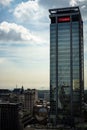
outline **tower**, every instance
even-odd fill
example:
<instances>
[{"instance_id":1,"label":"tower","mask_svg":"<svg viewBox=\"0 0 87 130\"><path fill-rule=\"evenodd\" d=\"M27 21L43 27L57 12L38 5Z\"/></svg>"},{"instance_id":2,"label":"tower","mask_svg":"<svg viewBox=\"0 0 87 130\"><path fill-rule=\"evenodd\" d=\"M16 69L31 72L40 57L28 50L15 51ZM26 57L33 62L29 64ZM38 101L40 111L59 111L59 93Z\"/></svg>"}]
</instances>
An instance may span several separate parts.
<instances>
[{"instance_id":1,"label":"tower","mask_svg":"<svg viewBox=\"0 0 87 130\"><path fill-rule=\"evenodd\" d=\"M76 117L80 117L80 116L82 113L82 109L84 94L84 65L83 46L83 23L80 12L79 7L70 7L68 8L50 9L49 12L50 12L50 16L49 16L51 21L50 26L50 120L54 125L58 123L56 122L60 123L66 118L70 119L74 119Z\"/></svg>"}]
</instances>

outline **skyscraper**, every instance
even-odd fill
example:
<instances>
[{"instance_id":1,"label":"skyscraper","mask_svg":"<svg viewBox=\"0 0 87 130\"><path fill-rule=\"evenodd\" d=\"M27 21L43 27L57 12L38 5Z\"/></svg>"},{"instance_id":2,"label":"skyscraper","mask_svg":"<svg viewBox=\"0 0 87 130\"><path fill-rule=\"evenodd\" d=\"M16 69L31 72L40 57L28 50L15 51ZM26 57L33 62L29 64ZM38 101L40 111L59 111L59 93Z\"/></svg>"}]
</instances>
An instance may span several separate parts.
<instances>
[{"instance_id":1,"label":"skyscraper","mask_svg":"<svg viewBox=\"0 0 87 130\"><path fill-rule=\"evenodd\" d=\"M80 116L82 113L82 109L84 94L84 64L83 45L83 23L80 12L79 7L70 7L68 8L50 9L49 12L50 12L50 16L49 16L51 21L50 28L50 107L51 105L50 112L50 119L53 124L57 124L57 122L61 122L67 117L71 119L71 118L80 117Z\"/></svg>"}]
</instances>

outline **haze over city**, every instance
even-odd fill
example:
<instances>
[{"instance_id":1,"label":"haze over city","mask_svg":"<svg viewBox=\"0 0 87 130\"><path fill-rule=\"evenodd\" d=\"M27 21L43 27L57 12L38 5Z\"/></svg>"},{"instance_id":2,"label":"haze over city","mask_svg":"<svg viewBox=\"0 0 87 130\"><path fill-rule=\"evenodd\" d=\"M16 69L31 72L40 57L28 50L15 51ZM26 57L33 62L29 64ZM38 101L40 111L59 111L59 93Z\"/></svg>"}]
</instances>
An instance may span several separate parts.
<instances>
[{"instance_id":1,"label":"haze over city","mask_svg":"<svg viewBox=\"0 0 87 130\"><path fill-rule=\"evenodd\" d=\"M13 0L0 0L0 88L11 88L11 89L17 86L20 87L23 85L26 89L27 87L31 88L44 89L49 89L49 69L50 71L49 64L49 49L50 45L49 30L49 22L50 24L49 18L49 14L48 9L53 8L60 8L72 6L79 6L81 11L82 16L84 25L84 59L85 63L84 67L85 79L85 90L87 86L87 33L87 0L17 0L19 1Z\"/></svg>"}]
</instances>

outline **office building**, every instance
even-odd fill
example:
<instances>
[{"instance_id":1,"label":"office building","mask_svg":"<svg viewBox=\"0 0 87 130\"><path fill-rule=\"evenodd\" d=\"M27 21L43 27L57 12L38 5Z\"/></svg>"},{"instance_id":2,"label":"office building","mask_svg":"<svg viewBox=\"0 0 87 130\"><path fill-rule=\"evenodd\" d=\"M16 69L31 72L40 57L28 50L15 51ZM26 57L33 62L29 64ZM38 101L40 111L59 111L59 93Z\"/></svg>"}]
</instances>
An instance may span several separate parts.
<instances>
[{"instance_id":1,"label":"office building","mask_svg":"<svg viewBox=\"0 0 87 130\"><path fill-rule=\"evenodd\" d=\"M38 95L37 90L33 89L27 89L26 91L25 89L24 100L24 108L30 112L32 115L33 113L33 108L35 104L38 99Z\"/></svg>"},{"instance_id":2,"label":"office building","mask_svg":"<svg viewBox=\"0 0 87 130\"><path fill-rule=\"evenodd\" d=\"M60 122L60 123L64 121L66 118L71 120L75 118L76 117L80 117L82 114L82 109L84 94L84 65L83 46L83 23L80 12L79 7L71 7L67 8L51 9L49 10L50 14L49 16L51 21L50 26L50 108L50 120L54 125Z\"/></svg>"},{"instance_id":3,"label":"office building","mask_svg":"<svg viewBox=\"0 0 87 130\"><path fill-rule=\"evenodd\" d=\"M22 130L19 118L19 109L18 104L12 103L0 103L0 130Z\"/></svg>"},{"instance_id":4,"label":"office building","mask_svg":"<svg viewBox=\"0 0 87 130\"><path fill-rule=\"evenodd\" d=\"M49 101L50 96L48 95L50 95L49 91L48 91L44 93L44 99L45 101Z\"/></svg>"},{"instance_id":5,"label":"office building","mask_svg":"<svg viewBox=\"0 0 87 130\"><path fill-rule=\"evenodd\" d=\"M0 102L8 102L10 98L11 91L8 89L0 89Z\"/></svg>"}]
</instances>

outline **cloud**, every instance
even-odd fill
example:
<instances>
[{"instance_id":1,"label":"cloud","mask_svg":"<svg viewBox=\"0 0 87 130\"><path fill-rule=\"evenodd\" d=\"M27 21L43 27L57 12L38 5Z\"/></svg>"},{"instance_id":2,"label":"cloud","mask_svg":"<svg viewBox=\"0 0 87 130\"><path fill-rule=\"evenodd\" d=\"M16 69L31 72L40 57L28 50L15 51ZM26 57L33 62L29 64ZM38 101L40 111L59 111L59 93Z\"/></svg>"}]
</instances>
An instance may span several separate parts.
<instances>
[{"instance_id":1,"label":"cloud","mask_svg":"<svg viewBox=\"0 0 87 130\"><path fill-rule=\"evenodd\" d=\"M15 9L14 12L14 16L17 18L23 20L21 21L26 21L30 23L33 21L33 23L35 23L42 20L41 19L41 18L46 16L45 11L45 9L40 6L39 7L38 0L34 1L31 1L23 2L19 4L18 5Z\"/></svg>"},{"instance_id":2,"label":"cloud","mask_svg":"<svg viewBox=\"0 0 87 130\"><path fill-rule=\"evenodd\" d=\"M17 19L21 19L22 22L25 21L29 23L29 24L31 23L35 23L33 24L40 23L38 24L48 22L49 16L49 11L47 11L51 8L57 8L64 7L70 4L69 3L67 0L62 0L62 3L61 0L30 0L26 2L23 2L19 4L18 5L15 9L13 15L14 13L14 15Z\"/></svg>"},{"instance_id":3,"label":"cloud","mask_svg":"<svg viewBox=\"0 0 87 130\"><path fill-rule=\"evenodd\" d=\"M71 5L69 6L78 6L82 9L86 8L87 4L87 0L70 0L69 4Z\"/></svg>"},{"instance_id":4,"label":"cloud","mask_svg":"<svg viewBox=\"0 0 87 130\"><path fill-rule=\"evenodd\" d=\"M76 6L78 1L79 0L70 0L70 5L72 6Z\"/></svg>"},{"instance_id":5,"label":"cloud","mask_svg":"<svg viewBox=\"0 0 87 130\"><path fill-rule=\"evenodd\" d=\"M0 0L0 4L4 6L8 6L13 0Z\"/></svg>"},{"instance_id":6,"label":"cloud","mask_svg":"<svg viewBox=\"0 0 87 130\"><path fill-rule=\"evenodd\" d=\"M84 2L87 2L86 0L70 0L70 5L73 6L79 5Z\"/></svg>"},{"instance_id":7,"label":"cloud","mask_svg":"<svg viewBox=\"0 0 87 130\"><path fill-rule=\"evenodd\" d=\"M34 33L31 32L27 29L21 25L18 25L14 23L9 23L4 21L4 23L3 21L0 25L0 42L3 42L1 41L6 42L20 42L21 41L31 43L39 43L37 44L41 43L41 39L38 37L32 34Z\"/></svg>"},{"instance_id":8,"label":"cloud","mask_svg":"<svg viewBox=\"0 0 87 130\"><path fill-rule=\"evenodd\" d=\"M47 31L49 27L49 22L48 24L49 18L48 10L43 7L40 5L38 0L34 1L21 2L20 4L18 4L13 13L15 17L16 22L21 23L19 24L27 25L25 26L31 30L33 30L33 34L34 33L36 37L41 37L38 39L42 39L38 42L41 43L43 42L46 43L48 42L48 35L50 34L47 34Z\"/></svg>"}]
</instances>

